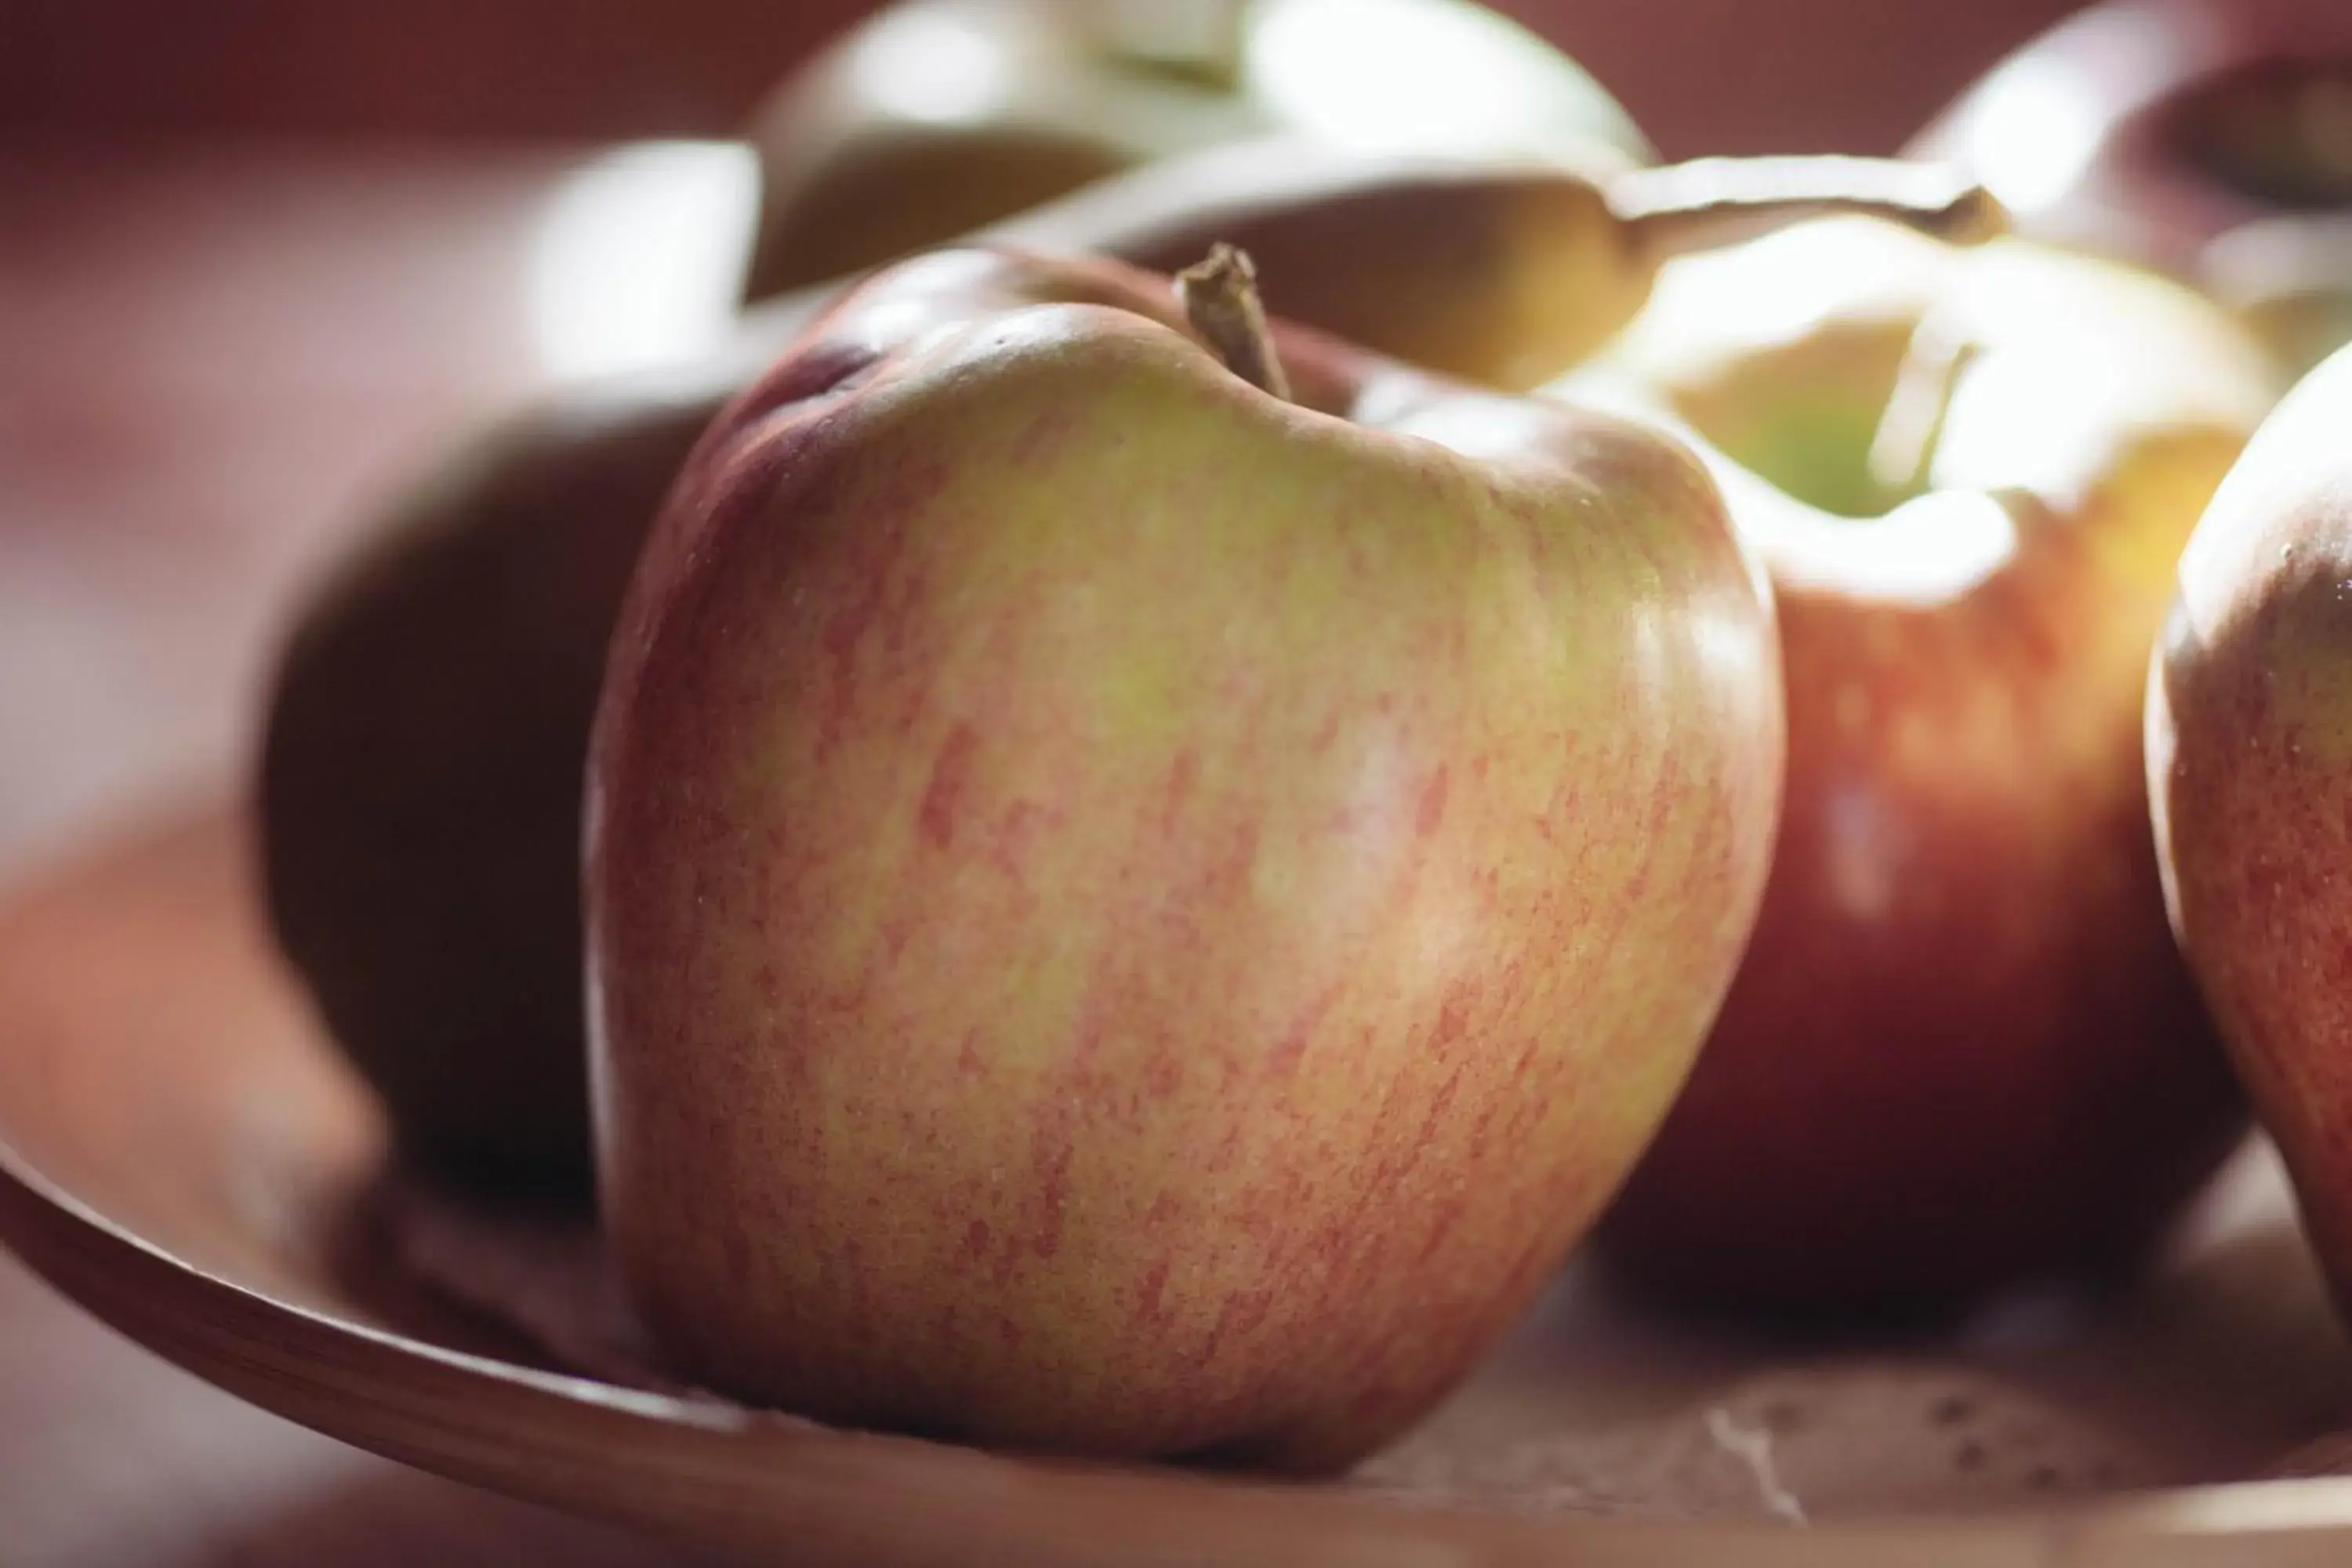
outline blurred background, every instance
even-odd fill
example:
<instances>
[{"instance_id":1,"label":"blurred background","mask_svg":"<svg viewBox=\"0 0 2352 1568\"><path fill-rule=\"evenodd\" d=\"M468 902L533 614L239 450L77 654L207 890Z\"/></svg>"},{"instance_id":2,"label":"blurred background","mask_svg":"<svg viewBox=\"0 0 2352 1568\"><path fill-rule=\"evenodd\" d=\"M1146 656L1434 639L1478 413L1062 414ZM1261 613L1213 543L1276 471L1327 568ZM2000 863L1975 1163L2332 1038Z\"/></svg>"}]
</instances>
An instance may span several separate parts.
<instances>
[{"instance_id":1,"label":"blurred background","mask_svg":"<svg viewBox=\"0 0 2352 1568\"><path fill-rule=\"evenodd\" d=\"M453 433L562 374L628 361L653 331L678 342L721 328L732 280L722 262L658 239L740 199L747 166L709 146L608 155L623 140L727 137L798 58L867 9L846 0L0 0L0 874L15 877L102 824L231 784L242 766L259 688L287 604L376 500ZM0 1563L12 1564L669 1562L646 1544L478 1495L351 1452L237 1405L121 1344L0 1260ZM2062 0L1507 0L1500 7L1566 48L1619 98L1664 153L1894 149L1998 58L2071 8ZM630 327L614 287L652 266L685 278L686 319ZM551 329L550 310L604 330Z\"/></svg>"},{"instance_id":2,"label":"blurred background","mask_svg":"<svg viewBox=\"0 0 2352 1568\"><path fill-rule=\"evenodd\" d=\"M420 0L365 5L348 0L221 0L197 6L156 0L11 0L0 64L0 129L29 140L200 136L256 132L312 136L604 137L727 134L797 57L870 8L857 0ZM1865 0L1506 0L1496 6L1558 43L1605 82L1671 157L1707 151L1893 150L1930 112L2016 43L2073 7L2063 0L1983 0L1967 6Z\"/></svg>"}]
</instances>

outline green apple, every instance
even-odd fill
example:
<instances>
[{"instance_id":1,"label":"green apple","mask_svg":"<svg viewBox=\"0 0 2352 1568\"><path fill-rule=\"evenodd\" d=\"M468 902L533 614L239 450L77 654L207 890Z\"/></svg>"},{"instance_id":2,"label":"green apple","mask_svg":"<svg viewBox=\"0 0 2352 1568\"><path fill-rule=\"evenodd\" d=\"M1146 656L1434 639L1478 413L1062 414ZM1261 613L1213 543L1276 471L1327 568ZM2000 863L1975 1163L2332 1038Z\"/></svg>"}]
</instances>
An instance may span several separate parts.
<instances>
[{"instance_id":1,"label":"green apple","mask_svg":"<svg viewBox=\"0 0 2352 1568\"><path fill-rule=\"evenodd\" d=\"M2140 768L2140 692L2179 549L2273 393L2262 353L2217 307L2155 276L2015 241L1960 251L1883 226L1841 220L1674 265L1612 362L1707 437L1738 529L1763 558L1777 593L1787 689L1790 767L1781 837L1752 944L1688 1089L1601 1232L1610 1254L1637 1279L1698 1301L1818 1313L1940 1307L2026 1277L2129 1253L2204 1179L2242 1128L2242 1105L2164 922Z\"/></svg>"},{"instance_id":2,"label":"green apple","mask_svg":"<svg viewBox=\"0 0 2352 1568\"><path fill-rule=\"evenodd\" d=\"M1780 693L1768 606L1702 468L1671 438L1618 419L1476 392L1289 328L1277 338L1291 398L1244 381L1224 319L1139 271L973 249L886 271L830 314L705 437L656 526L622 613L592 745L585 871L591 1034L604 1215L619 1271L656 1340L688 1377L821 1418L1029 1447L1328 1470L1373 1448L1433 1404L1514 1316L1612 1194L1675 1095L1737 960L1768 860L1780 774Z\"/></svg>"},{"instance_id":3,"label":"green apple","mask_svg":"<svg viewBox=\"0 0 2352 1568\"><path fill-rule=\"evenodd\" d=\"M2342 1303L2352 1308L2352 1062L2345 1049L2352 1003L2352 826L2346 783L2352 760L2352 350L2341 351L2311 373L2263 426L2205 513L2180 563L2179 597L2147 688L2147 776L2172 922L2263 1123L2277 1142L2296 1187L2305 1226Z\"/></svg>"}]
</instances>

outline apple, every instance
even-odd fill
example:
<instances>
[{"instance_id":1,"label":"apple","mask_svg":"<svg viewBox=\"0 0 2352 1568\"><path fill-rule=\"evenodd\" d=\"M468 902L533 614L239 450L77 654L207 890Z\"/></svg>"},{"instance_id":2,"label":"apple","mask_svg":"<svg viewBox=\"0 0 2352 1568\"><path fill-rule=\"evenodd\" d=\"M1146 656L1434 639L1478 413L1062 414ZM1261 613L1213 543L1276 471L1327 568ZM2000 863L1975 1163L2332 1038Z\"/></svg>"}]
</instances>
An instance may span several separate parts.
<instances>
[{"instance_id":1,"label":"apple","mask_svg":"<svg viewBox=\"0 0 2352 1568\"><path fill-rule=\"evenodd\" d=\"M2203 516L2179 565L2179 596L2147 689L2147 766L2157 846L2172 923L2263 1124L2277 1142L2299 1197L2304 1222L2342 1306L2352 1311L2352 1064L2344 1052L2352 1005L2352 819L2347 819L2347 763L2352 756L2352 350L2341 351L2310 374L2263 427Z\"/></svg>"},{"instance_id":2,"label":"apple","mask_svg":"<svg viewBox=\"0 0 2352 1568\"><path fill-rule=\"evenodd\" d=\"M278 659L256 778L261 881L274 931L331 1036L383 1099L402 1155L419 1169L544 1200L583 1204L591 1191L577 900L581 779L606 639L649 518L697 436L741 373L717 362L696 371L574 392L561 402L485 431L397 501L309 598Z\"/></svg>"},{"instance_id":3,"label":"apple","mask_svg":"<svg viewBox=\"0 0 2352 1568\"><path fill-rule=\"evenodd\" d=\"M1277 329L1265 387L1235 373L1265 356L1234 268L1168 281L1121 267L967 249L883 272L829 314L705 437L657 521L623 607L592 742L585 868L591 1046L604 1219L620 1275L656 1342L688 1378L821 1419L1023 1447L1328 1471L1375 1448L1439 1398L1520 1309L1617 1185L1673 1098L1738 955L1769 858L1782 753L1770 613L1702 468L1672 439L1627 421L1469 390L1297 329Z\"/></svg>"},{"instance_id":4,"label":"apple","mask_svg":"<svg viewBox=\"0 0 2352 1568\"><path fill-rule=\"evenodd\" d=\"M2181 542L2274 394L2261 351L2215 306L2152 274L2014 241L1959 251L1878 224L1824 222L1670 268L1610 366L1667 404L1705 438L1739 531L1766 563L1778 598L1788 704L1789 772L1781 836L1752 943L1688 1087L1600 1232L1604 1249L1632 1279L1689 1301L1806 1314L1940 1310L2016 1280L2131 1252L2200 1184L2242 1129L2243 1107L2165 924L2140 774L2139 692Z\"/></svg>"},{"instance_id":5,"label":"apple","mask_svg":"<svg viewBox=\"0 0 2352 1568\"><path fill-rule=\"evenodd\" d=\"M904 0L886 6L797 70L759 110L749 132L761 166L761 219L747 292L754 300L855 273L1133 168L1204 148L1286 133L1331 148L1371 155L1548 156L1595 149L1637 163L1654 157L1648 143L1614 100L1578 66L1524 27L1469 0L1155 0L1147 5L1085 0Z\"/></svg>"},{"instance_id":6,"label":"apple","mask_svg":"<svg viewBox=\"0 0 2352 1568\"><path fill-rule=\"evenodd\" d=\"M2352 336L2352 10L2338 0L2112 0L2073 17L2029 44L1939 116L1911 145L1916 155L1955 160L1985 181L2011 208L2023 235L2090 247L2168 269L2198 283L2244 314L2289 365L2305 368Z\"/></svg>"}]
</instances>

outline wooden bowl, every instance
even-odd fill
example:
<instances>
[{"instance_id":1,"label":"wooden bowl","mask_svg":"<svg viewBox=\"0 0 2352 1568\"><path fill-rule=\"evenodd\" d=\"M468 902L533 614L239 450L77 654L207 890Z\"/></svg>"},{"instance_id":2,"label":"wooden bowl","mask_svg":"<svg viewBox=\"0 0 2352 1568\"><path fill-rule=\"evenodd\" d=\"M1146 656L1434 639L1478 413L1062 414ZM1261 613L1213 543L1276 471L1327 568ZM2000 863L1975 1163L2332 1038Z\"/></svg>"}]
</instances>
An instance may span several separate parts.
<instances>
[{"instance_id":1,"label":"wooden bowl","mask_svg":"<svg viewBox=\"0 0 2352 1568\"><path fill-rule=\"evenodd\" d=\"M564 1373L532 1308L478 1290L470 1310L421 1279L387 1205L382 1126L364 1092L319 1036L271 951L247 883L246 834L232 815L216 812L117 845L40 883L0 918L0 1237L61 1290L125 1333L225 1389L322 1432L442 1474L541 1502L655 1528L692 1544L812 1563L1205 1562L1241 1564L1701 1563L2321 1564L2352 1554L2352 1479L2240 1479L2328 1468L2347 1447L2326 1436L2352 1405L2352 1368L2268 1163L2255 1151L2149 1277L2097 1293L2011 1300L1960 1326L1855 1342L1655 1319L1575 1268L1474 1382L1406 1441L1337 1485L1288 1485L1007 1456L824 1426L699 1394ZM541 1268L528 1222L459 1213L452 1222L474 1254L559 1296L592 1287L593 1237L537 1237L585 1264Z\"/></svg>"}]
</instances>

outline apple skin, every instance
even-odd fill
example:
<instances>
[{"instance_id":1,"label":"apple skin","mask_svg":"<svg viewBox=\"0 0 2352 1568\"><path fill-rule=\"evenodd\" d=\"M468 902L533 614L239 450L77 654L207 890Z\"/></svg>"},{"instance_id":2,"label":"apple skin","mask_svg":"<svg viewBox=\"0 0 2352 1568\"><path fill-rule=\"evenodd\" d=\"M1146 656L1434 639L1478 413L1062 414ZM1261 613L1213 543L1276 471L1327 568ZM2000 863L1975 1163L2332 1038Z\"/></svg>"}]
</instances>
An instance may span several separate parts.
<instances>
[{"instance_id":1,"label":"apple skin","mask_svg":"<svg viewBox=\"0 0 2352 1568\"><path fill-rule=\"evenodd\" d=\"M2277 1142L2298 1194L2303 1220L2342 1308L2352 1310L2352 813L2347 813L2347 764L2352 754L2352 350L2342 350L2305 378L2263 428L2205 514L2179 565L2179 595L2147 685L2147 764L2156 837L2172 923L2263 1125Z\"/></svg>"},{"instance_id":2,"label":"apple skin","mask_svg":"<svg viewBox=\"0 0 2352 1568\"><path fill-rule=\"evenodd\" d=\"M1780 839L1751 946L1689 1085L1599 1234L1607 1255L1634 1281L1688 1302L1801 1315L1912 1313L1947 1309L2011 1282L2132 1254L2203 1181L2243 1130L2243 1105L2165 924L2139 763L2141 689L2179 545L2273 395L2258 349L2210 304L2151 275L2012 242L1959 253L1886 229L1825 224L1671 268L1616 363L1664 393L1699 429L1817 491L1836 488L1797 432L1870 432L1919 321L1930 311L1981 350L1954 384L1948 421L1921 492L1875 517L1835 516L1805 505L1709 447L1739 529L1768 566L1778 599L1788 703L1789 773Z\"/></svg>"},{"instance_id":3,"label":"apple skin","mask_svg":"<svg viewBox=\"0 0 2352 1568\"><path fill-rule=\"evenodd\" d=\"M622 614L592 748L586 864L591 1034L604 1215L619 1272L656 1340L688 1377L822 1419L1023 1447L1327 1471L1373 1449L1434 1403L1511 1320L1607 1199L1666 1109L1736 963L1769 855L1782 739L1769 609L1700 466L1673 440L1631 423L1473 392L1291 329L1276 329L1297 404L1249 387L1182 331L1165 280L1124 268L968 250L908 262L854 294L709 432L656 527Z\"/></svg>"}]
</instances>

